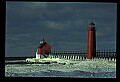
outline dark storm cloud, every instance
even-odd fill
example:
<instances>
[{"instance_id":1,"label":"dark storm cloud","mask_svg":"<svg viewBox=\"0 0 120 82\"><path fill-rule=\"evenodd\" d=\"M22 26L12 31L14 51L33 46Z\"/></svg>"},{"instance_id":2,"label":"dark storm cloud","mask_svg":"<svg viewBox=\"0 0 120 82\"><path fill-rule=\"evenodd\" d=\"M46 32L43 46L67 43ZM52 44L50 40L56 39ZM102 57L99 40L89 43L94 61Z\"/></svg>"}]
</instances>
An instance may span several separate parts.
<instances>
[{"instance_id":1,"label":"dark storm cloud","mask_svg":"<svg viewBox=\"0 0 120 82\"><path fill-rule=\"evenodd\" d=\"M51 44L52 48L54 48L54 36L56 41L56 49L61 50L78 50L82 48L86 49L87 45L87 29L90 22L92 20L95 22L97 31L96 30L97 42L97 47L102 49L101 44L104 45L109 41L109 46L106 45L104 48L110 48L108 47L114 48L115 43L116 23L116 4L112 3L65 3L49 2L51 3L45 2L7 2L6 5L6 52L7 52L6 56L15 56L12 54L20 53L16 56L32 56L35 54L37 46L39 45L39 41L43 36L47 42ZM10 52L9 54L7 53Z\"/></svg>"}]
</instances>

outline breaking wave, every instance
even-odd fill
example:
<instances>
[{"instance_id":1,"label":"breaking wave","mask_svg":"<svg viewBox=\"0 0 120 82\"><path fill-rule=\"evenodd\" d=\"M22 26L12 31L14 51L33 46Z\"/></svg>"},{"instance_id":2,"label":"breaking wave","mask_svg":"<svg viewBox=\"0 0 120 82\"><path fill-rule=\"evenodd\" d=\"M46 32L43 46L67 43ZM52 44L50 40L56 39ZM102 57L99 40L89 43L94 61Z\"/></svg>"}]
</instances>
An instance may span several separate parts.
<instances>
[{"instance_id":1,"label":"breaking wave","mask_svg":"<svg viewBox=\"0 0 120 82\"><path fill-rule=\"evenodd\" d=\"M98 60L96 61L75 61L78 63L66 64L64 65L55 63L51 64L9 64L5 65L5 76L8 77L67 77L84 78L116 78L116 62L114 61L102 61Z\"/></svg>"}]
</instances>

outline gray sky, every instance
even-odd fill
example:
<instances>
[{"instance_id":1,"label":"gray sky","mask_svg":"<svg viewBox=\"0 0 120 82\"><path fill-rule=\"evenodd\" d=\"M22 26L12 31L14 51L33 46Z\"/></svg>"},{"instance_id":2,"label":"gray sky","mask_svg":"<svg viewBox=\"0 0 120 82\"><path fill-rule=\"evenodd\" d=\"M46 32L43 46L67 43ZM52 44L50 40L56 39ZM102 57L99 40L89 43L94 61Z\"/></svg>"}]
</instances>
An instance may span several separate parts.
<instances>
[{"instance_id":1,"label":"gray sky","mask_svg":"<svg viewBox=\"0 0 120 82\"><path fill-rule=\"evenodd\" d=\"M16 2L10 1L12 2L6 2L6 39L5 52L5 56L34 56L37 48L39 45L39 41L44 37L47 42L52 46L52 49L54 49L54 36L55 38L55 49L61 51L70 50L77 51L81 49L86 50L87 48L87 30L89 23L93 20L95 24L96 30L96 41L97 49L116 49L116 36L117 8L117 4L115 3L104 3L76 2L48 2L22 2L18 1Z\"/></svg>"}]
</instances>

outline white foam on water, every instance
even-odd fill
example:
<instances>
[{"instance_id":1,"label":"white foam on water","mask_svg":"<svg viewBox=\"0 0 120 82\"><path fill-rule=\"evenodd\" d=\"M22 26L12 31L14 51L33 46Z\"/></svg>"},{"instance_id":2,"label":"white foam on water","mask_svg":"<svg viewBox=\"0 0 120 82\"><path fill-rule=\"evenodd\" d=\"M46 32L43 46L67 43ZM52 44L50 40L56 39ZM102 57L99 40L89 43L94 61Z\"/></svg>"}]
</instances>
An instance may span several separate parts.
<instances>
[{"instance_id":1,"label":"white foam on water","mask_svg":"<svg viewBox=\"0 0 120 82\"><path fill-rule=\"evenodd\" d=\"M116 61L100 60L101 59L89 60L75 60L77 61L71 60L67 60L63 59L62 61L64 62L65 60L66 64L65 65L56 63L50 64L11 64L5 65L5 76L14 76L14 72L16 74L26 74L45 72L49 72L49 70L52 70L64 72L71 72L76 70L88 72L95 73L110 72L116 72Z\"/></svg>"}]
</instances>

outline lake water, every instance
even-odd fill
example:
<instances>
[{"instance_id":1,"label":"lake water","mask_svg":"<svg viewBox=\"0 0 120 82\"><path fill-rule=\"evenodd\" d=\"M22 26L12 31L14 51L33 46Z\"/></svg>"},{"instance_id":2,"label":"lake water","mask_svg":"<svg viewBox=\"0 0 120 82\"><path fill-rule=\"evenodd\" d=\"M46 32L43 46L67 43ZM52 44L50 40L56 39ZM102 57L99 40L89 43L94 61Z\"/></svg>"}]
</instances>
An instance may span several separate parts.
<instances>
[{"instance_id":1,"label":"lake water","mask_svg":"<svg viewBox=\"0 0 120 82\"><path fill-rule=\"evenodd\" d=\"M75 63L64 64L66 65L56 63L50 64L9 64L5 65L5 77L62 77L79 78L116 78L116 61L100 60L99 58L98 60L90 61L86 60L72 61Z\"/></svg>"}]
</instances>

